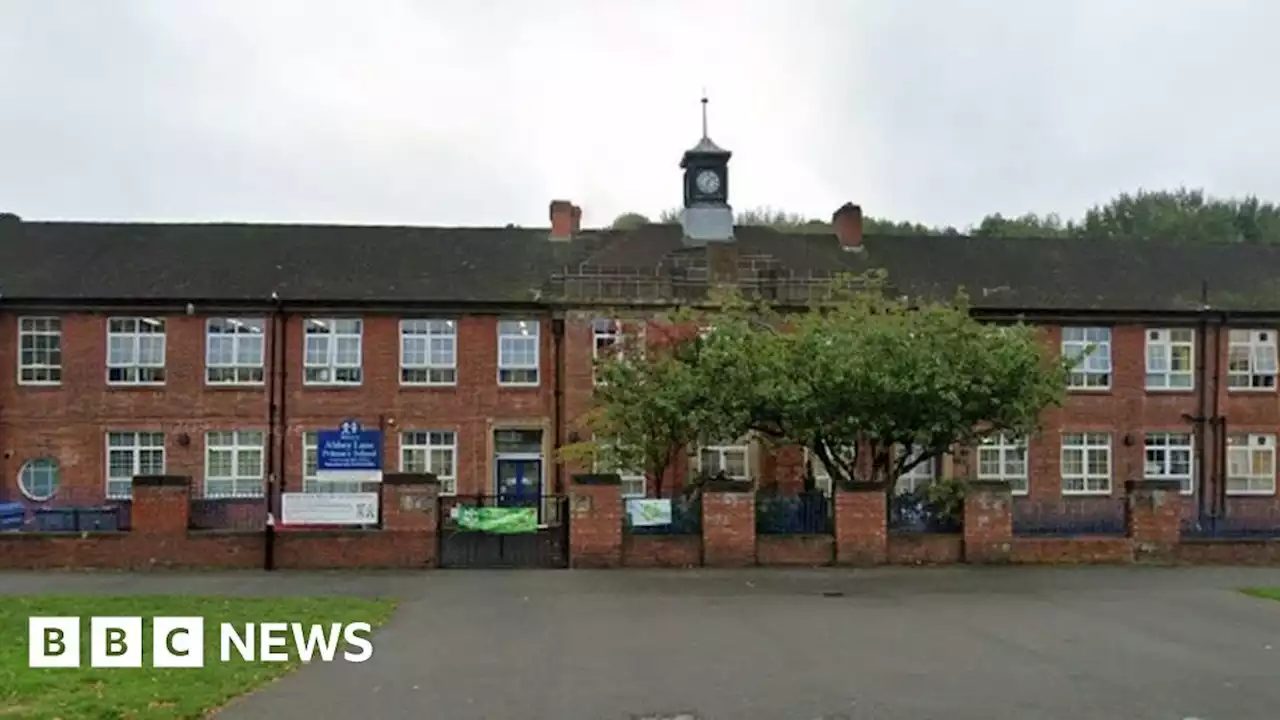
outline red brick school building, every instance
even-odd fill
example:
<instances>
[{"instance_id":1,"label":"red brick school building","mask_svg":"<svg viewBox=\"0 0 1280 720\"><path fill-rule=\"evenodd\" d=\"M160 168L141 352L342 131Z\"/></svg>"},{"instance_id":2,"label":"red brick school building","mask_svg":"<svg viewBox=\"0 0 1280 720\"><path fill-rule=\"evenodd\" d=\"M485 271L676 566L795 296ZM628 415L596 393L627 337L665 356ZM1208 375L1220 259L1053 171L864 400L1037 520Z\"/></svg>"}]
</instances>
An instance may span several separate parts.
<instances>
[{"instance_id":1,"label":"red brick school building","mask_svg":"<svg viewBox=\"0 0 1280 720\"><path fill-rule=\"evenodd\" d=\"M849 203L835 212L830 235L734 226L729 201L729 153L705 138L683 157L684 220L626 230L582 228L580 208L562 199L550 203L550 228L495 228L44 222L0 214L0 357L12 367L0 375L0 497L17 532L0 536L6 566L263 564L286 566L449 564L451 508L470 498L538 498L540 530L502 545L456 548L455 564L672 564L1083 559L1129 561L1155 541L1166 558L1270 559L1280 527L1277 499L1277 332L1280 328L1280 247L1083 240L864 236L860 207ZM576 440L594 389L593 359L636 324L675 306L704 298L711 284L732 283L757 296L799 304L836 275L875 268L904 294L947 297L963 287L981 319L1036 322L1054 353L1098 348L1071 376L1066 406L1049 411L1037 437L1006 438L917 469L898 483L907 490L947 475L973 479L963 528L947 533L900 526L888 500L832 491L816 467L824 520L769 540L756 494L804 495L805 453L748 442L696 449L669 470L663 493L676 492L689 472L719 470L742 483L704 496L697 528L686 533L629 533L617 496L652 497L654 484L639 476L576 483L556 449ZM278 520L281 494L336 490L382 492L380 520L360 529L267 530L268 511ZM320 477L317 436L349 419L382 433L385 485Z\"/></svg>"}]
</instances>

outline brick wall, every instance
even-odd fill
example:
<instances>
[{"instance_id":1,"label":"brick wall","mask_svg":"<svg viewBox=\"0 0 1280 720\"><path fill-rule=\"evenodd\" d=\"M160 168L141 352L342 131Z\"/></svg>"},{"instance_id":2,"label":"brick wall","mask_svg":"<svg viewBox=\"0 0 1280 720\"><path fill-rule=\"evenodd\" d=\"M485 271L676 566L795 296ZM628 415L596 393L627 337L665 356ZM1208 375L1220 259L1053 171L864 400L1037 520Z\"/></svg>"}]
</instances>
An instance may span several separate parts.
<instances>
[{"instance_id":1,"label":"brick wall","mask_svg":"<svg viewBox=\"0 0 1280 720\"><path fill-rule=\"evenodd\" d=\"M884 490L859 487L851 489L838 489L835 494L834 538L836 563L842 565L882 565L887 559L887 497Z\"/></svg>"},{"instance_id":2,"label":"brick wall","mask_svg":"<svg viewBox=\"0 0 1280 720\"><path fill-rule=\"evenodd\" d=\"M1007 483L983 481L970 483L966 494L964 506L963 536L965 559L970 562L981 563L993 563L1008 562L1012 550L1013 540L1012 517L1012 497Z\"/></svg>"},{"instance_id":3,"label":"brick wall","mask_svg":"<svg viewBox=\"0 0 1280 720\"><path fill-rule=\"evenodd\" d=\"M642 568L676 568L697 567L702 565L702 539L700 535L653 535L624 533L622 556L624 566Z\"/></svg>"},{"instance_id":4,"label":"brick wall","mask_svg":"<svg viewBox=\"0 0 1280 720\"><path fill-rule=\"evenodd\" d=\"M267 532L217 531L188 531L186 521L190 498L189 479L177 476L135 478L132 530L107 533L0 533L0 569L39 569L60 568L101 569L202 568L237 569L263 568L267 562ZM376 568L381 567L429 567L437 565L436 530L436 484L424 476L388 476L389 482L382 484L383 530L282 531L273 536L274 567L280 569Z\"/></svg>"},{"instance_id":5,"label":"brick wall","mask_svg":"<svg viewBox=\"0 0 1280 720\"><path fill-rule=\"evenodd\" d=\"M928 565L958 563L963 561L963 537L959 534L929 533L915 533L911 534L891 533L888 538L887 559L888 564L909 565Z\"/></svg>"},{"instance_id":6,"label":"brick wall","mask_svg":"<svg viewBox=\"0 0 1280 720\"><path fill-rule=\"evenodd\" d=\"M1105 536L1081 536L1068 538L1014 538L1008 557L1009 562L1027 564L1127 564L1133 561L1133 543L1129 538Z\"/></svg>"},{"instance_id":7,"label":"brick wall","mask_svg":"<svg viewBox=\"0 0 1280 720\"><path fill-rule=\"evenodd\" d=\"M761 565L772 566L826 566L834 563L834 537L830 535L805 534L807 535L758 535L756 539L757 562Z\"/></svg>"},{"instance_id":8,"label":"brick wall","mask_svg":"<svg viewBox=\"0 0 1280 720\"><path fill-rule=\"evenodd\" d=\"M710 483L705 486L702 503L703 561L707 567L742 567L756 564L755 495L750 483L721 483Z\"/></svg>"},{"instance_id":9,"label":"brick wall","mask_svg":"<svg viewBox=\"0 0 1280 720\"><path fill-rule=\"evenodd\" d=\"M570 510L570 560L572 567L579 568L617 567L622 565L622 518L623 509L620 491L620 478L616 475L582 474L574 476L569 498Z\"/></svg>"}]
</instances>

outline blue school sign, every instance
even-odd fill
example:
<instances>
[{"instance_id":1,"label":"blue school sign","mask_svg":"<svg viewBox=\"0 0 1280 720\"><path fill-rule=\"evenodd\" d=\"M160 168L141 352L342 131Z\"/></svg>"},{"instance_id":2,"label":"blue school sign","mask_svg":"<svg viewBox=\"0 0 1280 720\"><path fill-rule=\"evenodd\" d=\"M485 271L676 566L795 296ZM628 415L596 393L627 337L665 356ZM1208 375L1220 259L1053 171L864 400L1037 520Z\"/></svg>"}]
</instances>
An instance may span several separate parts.
<instances>
[{"instance_id":1,"label":"blue school sign","mask_svg":"<svg viewBox=\"0 0 1280 720\"><path fill-rule=\"evenodd\" d=\"M344 420L337 430L322 430L317 432L317 469L321 472L378 472L382 470L383 433L378 430L365 430L356 420Z\"/></svg>"}]
</instances>

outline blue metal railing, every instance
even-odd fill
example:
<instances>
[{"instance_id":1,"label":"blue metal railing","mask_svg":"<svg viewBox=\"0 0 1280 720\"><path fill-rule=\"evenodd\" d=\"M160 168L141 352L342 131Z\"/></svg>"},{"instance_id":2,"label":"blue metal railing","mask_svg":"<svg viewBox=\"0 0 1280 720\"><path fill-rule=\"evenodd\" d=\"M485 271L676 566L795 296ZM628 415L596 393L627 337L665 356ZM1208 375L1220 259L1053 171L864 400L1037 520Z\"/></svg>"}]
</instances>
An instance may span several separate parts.
<instances>
[{"instance_id":1,"label":"blue metal railing","mask_svg":"<svg viewBox=\"0 0 1280 720\"><path fill-rule=\"evenodd\" d=\"M756 533L761 534L828 534L832 532L831 506L830 499L823 493L814 491L791 495L781 495L768 492L758 493L756 503Z\"/></svg>"},{"instance_id":2,"label":"blue metal railing","mask_svg":"<svg viewBox=\"0 0 1280 720\"><path fill-rule=\"evenodd\" d=\"M1013 507L1013 529L1015 535L1051 537L1096 536L1123 536L1127 534L1127 507L1125 498L1098 497L1094 498L1065 498L1049 501L1015 500Z\"/></svg>"}]
</instances>

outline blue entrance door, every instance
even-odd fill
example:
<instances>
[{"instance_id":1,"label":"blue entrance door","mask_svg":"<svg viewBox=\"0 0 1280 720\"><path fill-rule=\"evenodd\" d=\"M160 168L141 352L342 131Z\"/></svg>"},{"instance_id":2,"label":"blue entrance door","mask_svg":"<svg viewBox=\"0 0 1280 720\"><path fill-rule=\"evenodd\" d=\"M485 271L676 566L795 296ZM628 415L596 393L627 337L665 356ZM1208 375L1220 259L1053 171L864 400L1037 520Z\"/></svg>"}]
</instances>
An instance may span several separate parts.
<instances>
[{"instance_id":1,"label":"blue entrance door","mask_svg":"<svg viewBox=\"0 0 1280 720\"><path fill-rule=\"evenodd\" d=\"M499 458L497 462L497 484L498 506L519 507L536 506L541 497L541 459L519 459Z\"/></svg>"}]
</instances>

